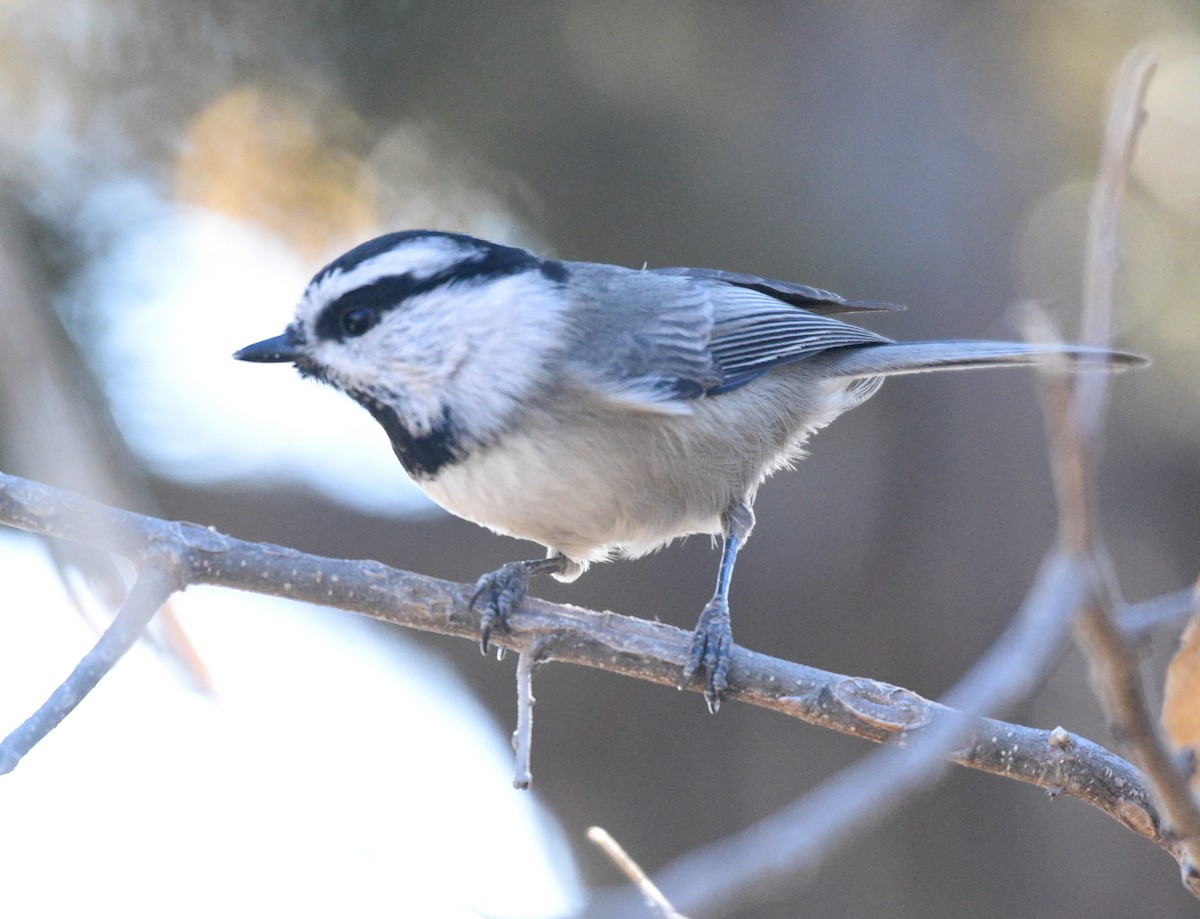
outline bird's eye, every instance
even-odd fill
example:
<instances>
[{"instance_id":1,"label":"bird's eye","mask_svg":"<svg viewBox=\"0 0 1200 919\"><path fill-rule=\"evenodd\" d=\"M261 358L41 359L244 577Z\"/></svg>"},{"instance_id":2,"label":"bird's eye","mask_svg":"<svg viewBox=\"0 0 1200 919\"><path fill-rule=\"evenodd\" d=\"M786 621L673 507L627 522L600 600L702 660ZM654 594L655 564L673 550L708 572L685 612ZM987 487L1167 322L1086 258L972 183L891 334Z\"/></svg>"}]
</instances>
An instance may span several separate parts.
<instances>
[{"instance_id":1,"label":"bird's eye","mask_svg":"<svg viewBox=\"0 0 1200 919\"><path fill-rule=\"evenodd\" d=\"M341 318L342 329L347 336L354 337L360 336L376 325L379 319L379 314L377 310L366 307L360 307L347 311Z\"/></svg>"}]
</instances>

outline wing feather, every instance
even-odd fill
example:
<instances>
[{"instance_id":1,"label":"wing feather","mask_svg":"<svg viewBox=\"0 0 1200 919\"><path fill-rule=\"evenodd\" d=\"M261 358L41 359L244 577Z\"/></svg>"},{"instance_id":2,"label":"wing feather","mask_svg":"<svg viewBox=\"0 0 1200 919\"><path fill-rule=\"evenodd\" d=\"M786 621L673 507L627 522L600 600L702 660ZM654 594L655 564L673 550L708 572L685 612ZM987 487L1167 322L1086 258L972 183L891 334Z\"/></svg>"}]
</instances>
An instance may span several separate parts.
<instances>
[{"instance_id":1,"label":"wing feather","mask_svg":"<svg viewBox=\"0 0 1200 919\"><path fill-rule=\"evenodd\" d=\"M730 287L710 292L714 305L714 322L709 349L721 372L721 383L707 391L710 396L729 391L747 383L774 367L803 360L829 349L857 345L885 343L889 340L868 330L799 308L747 289Z\"/></svg>"},{"instance_id":2,"label":"wing feather","mask_svg":"<svg viewBox=\"0 0 1200 919\"><path fill-rule=\"evenodd\" d=\"M573 314L575 339L571 364L574 375L610 399L646 411L681 415L690 412L692 404L723 379L709 349L713 323L713 307L705 288L677 278L647 276L646 272L582 263L567 263L572 273L576 298ZM621 303L619 314L613 312L612 303Z\"/></svg>"},{"instance_id":3,"label":"wing feather","mask_svg":"<svg viewBox=\"0 0 1200 919\"><path fill-rule=\"evenodd\" d=\"M607 398L638 409L660 413L687 414L696 400L734 390L779 365L800 361L832 348L888 342L887 338L830 317L829 313L903 308L888 304L848 300L825 290L727 272L680 268L636 271L586 263L564 263L573 275L575 339L569 361L575 379L584 381ZM617 315L612 308L613 302L622 304Z\"/></svg>"},{"instance_id":4,"label":"wing feather","mask_svg":"<svg viewBox=\"0 0 1200 919\"><path fill-rule=\"evenodd\" d=\"M904 306L885 302L862 300L849 300L835 293L811 286L721 270L681 267L647 269L648 272L663 275L685 277L743 288L765 295L780 302L821 314L832 314L848 312L887 311L905 310Z\"/></svg>"}]
</instances>

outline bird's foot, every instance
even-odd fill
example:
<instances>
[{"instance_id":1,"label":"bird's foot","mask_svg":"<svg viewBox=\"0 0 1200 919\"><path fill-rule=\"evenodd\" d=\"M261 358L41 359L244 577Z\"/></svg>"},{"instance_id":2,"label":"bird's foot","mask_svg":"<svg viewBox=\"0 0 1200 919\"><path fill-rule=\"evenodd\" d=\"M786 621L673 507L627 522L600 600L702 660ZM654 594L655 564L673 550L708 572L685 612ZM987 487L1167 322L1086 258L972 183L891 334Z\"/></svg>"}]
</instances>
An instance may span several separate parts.
<instances>
[{"instance_id":1,"label":"bird's foot","mask_svg":"<svg viewBox=\"0 0 1200 919\"><path fill-rule=\"evenodd\" d=\"M470 607L478 609L481 615L481 634L480 645L481 653L486 655L493 630L505 633L509 632L508 617L526 596L530 575L530 563L519 561L506 564L497 570L483 575L477 581L469 603ZM503 657L503 649L498 649L498 655Z\"/></svg>"},{"instance_id":2,"label":"bird's foot","mask_svg":"<svg viewBox=\"0 0 1200 919\"><path fill-rule=\"evenodd\" d=\"M719 709L723 695L728 686L728 674L731 662L733 642L728 602L715 597L705 608L701 614L694 633L689 661L684 669L680 688L689 683L694 675L702 668L706 675L704 694L709 711L715 714Z\"/></svg>"},{"instance_id":3,"label":"bird's foot","mask_svg":"<svg viewBox=\"0 0 1200 919\"><path fill-rule=\"evenodd\" d=\"M566 557L558 553L553 553L546 558L508 563L497 570L483 575L477 581L469 602L469 607L478 609L481 614L481 653L487 654L490 636L495 628L504 633L509 632L508 617L525 598L530 577L534 575L560 573L567 569L570 563ZM498 657L503 658L504 648L497 648Z\"/></svg>"},{"instance_id":4,"label":"bird's foot","mask_svg":"<svg viewBox=\"0 0 1200 919\"><path fill-rule=\"evenodd\" d=\"M529 589L529 578L535 575L556 575L568 569L570 562L562 553L554 552L544 558L538 558L528 561L513 561L479 578L467 604L470 608L479 609L481 619L480 624L479 647L480 653L487 654L487 644L494 629L504 632L509 632L509 616L521 603ZM504 648L496 648L496 657L504 657Z\"/></svg>"}]
</instances>

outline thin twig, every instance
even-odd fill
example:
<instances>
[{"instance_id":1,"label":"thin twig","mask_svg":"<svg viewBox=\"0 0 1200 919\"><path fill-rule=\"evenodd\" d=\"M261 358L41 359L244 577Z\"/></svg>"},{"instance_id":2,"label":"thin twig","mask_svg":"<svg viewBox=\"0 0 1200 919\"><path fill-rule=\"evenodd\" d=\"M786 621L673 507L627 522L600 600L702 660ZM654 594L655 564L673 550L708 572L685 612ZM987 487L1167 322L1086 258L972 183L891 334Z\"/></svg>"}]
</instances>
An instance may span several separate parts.
<instances>
[{"instance_id":1,"label":"thin twig","mask_svg":"<svg viewBox=\"0 0 1200 919\"><path fill-rule=\"evenodd\" d=\"M31 269L38 261L29 249L30 228L14 226L16 208L0 208L0 320L6 334L0 337L0 415L4 420L4 440L0 455L16 469L36 470L40 478L110 503L155 512L144 471L120 436L106 405L94 397L98 386L54 310L46 307L51 298L48 280ZM107 621L127 596L127 579L108 553L84 552L62 543L49 545L59 576L78 611L87 619L80 588L99 601ZM161 611L145 634L151 644L165 655L193 687L208 693L213 689L204 664L170 608ZM83 575L82 581L72 577L72 571Z\"/></svg>"},{"instance_id":2,"label":"thin twig","mask_svg":"<svg viewBox=\"0 0 1200 919\"><path fill-rule=\"evenodd\" d=\"M1161 806L1167 831L1176 839L1183 883L1200 897L1200 812L1180 763L1158 730L1158 723L1147 702L1138 671L1138 657L1112 617L1118 605L1115 579L1105 559L1099 564L1104 577L1092 603L1085 607L1079 621L1079 633L1091 664L1093 684L1117 735L1130 746L1133 758L1143 771Z\"/></svg>"},{"instance_id":3,"label":"thin twig","mask_svg":"<svg viewBox=\"0 0 1200 919\"><path fill-rule=\"evenodd\" d=\"M376 562L324 558L273 545L241 541L194 524L171 522L103 506L80 496L0 473L0 523L47 535L103 546L136 562L168 550L180 558L185 582L248 590L361 613L383 621L478 642L480 614L468 606L469 587L393 569ZM897 686L823 671L736 647L728 699L754 704L830 729L879 743L906 745L915 729L954 717L953 710ZM1049 789L1063 787L1063 793L1089 803L1174 855L1171 840L1161 832L1158 813L1135 767L1107 751L1079 737L1075 755L1065 761L1045 731L982 718L973 722L972 739L948 755L952 762ZM543 659L587 666L675 688L690 646L690 633L666 624L528 598L509 620L510 630L493 637L515 651L538 639L543 642Z\"/></svg>"},{"instance_id":4,"label":"thin twig","mask_svg":"<svg viewBox=\"0 0 1200 919\"><path fill-rule=\"evenodd\" d=\"M513 738L513 742L516 758L515 772L513 784L515 788L523 790L529 788L532 780L531 769L531 753L534 697L532 690L532 673L540 661L544 643L540 640L535 640L522 648L519 654L516 669L517 697L517 725Z\"/></svg>"},{"instance_id":5,"label":"thin twig","mask_svg":"<svg viewBox=\"0 0 1200 919\"><path fill-rule=\"evenodd\" d=\"M1143 601L1125 604L1120 611L1119 624L1128 641L1136 641L1161 628L1183 625L1200 611L1200 592L1196 585Z\"/></svg>"},{"instance_id":6,"label":"thin twig","mask_svg":"<svg viewBox=\"0 0 1200 919\"><path fill-rule=\"evenodd\" d=\"M637 888L650 908L663 919L685 919L653 883L641 868L606 830L597 826L591 826L587 831L587 838L603 851Z\"/></svg>"},{"instance_id":7,"label":"thin twig","mask_svg":"<svg viewBox=\"0 0 1200 919\"><path fill-rule=\"evenodd\" d=\"M24 756L69 714L137 641L153 616L173 593L181 586L170 566L165 563L149 567L140 573L118 613L92 649L84 656L71 674L51 695L40 708L0 743L0 775L10 772Z\"/></svg>"},{"instance_id":8,"label":"thin twig","mask_svg":"<svg viewBox=\"0 0 1200 919\"><path fill-rule=\"evenodd\" d=\"M1140 681L1137 656L1115 620L1122 606L1117 585L1103 542L1092 497L1097 440L1107 381L1100 375L1083 375L1069 388L1061 381L1049 383L1045 400L1061 507L1061 538L1065 547L1087 563L1096 574L1092 594L1077 618L1077 633L1091 667L1093 686L1118 736L1130 744L1134 760L1142 767L1163 809L1186 886L1200 897L1200 809L1192 796L1188 780L1159 732ZM1137 138L1145 117L1143 102L1156 63L1147 48L1137 48L1126 57L1119 72L1106 128L1104 149L1091 206L1084 298L1084 336L1090 346L1105 347L1109 341L1119 262L1119 226L1121 207Z\"/></svg>"},{"instance_id":9,"label":"thin twig","mask_svg":"<svg viewBox=\"0 0 1200 919\"><path fill-rule=\"evenodd\" d=\"M1120 261L1120 219L1136 143L1145 121L1144 99L1157 65L1154 54L1148 46L1139 46L1126 55L1118 71L1107 118L1097 178L1090 201L1081 335L1084 343L1094 347L1106 347L1111 340L1115 299L1115 281ZM1075 384L1080 427L1085 440L1094 443L1100 433L1107 382L1103 374L1085 374L1077 379Z\"/></svg>"}]
</instances>

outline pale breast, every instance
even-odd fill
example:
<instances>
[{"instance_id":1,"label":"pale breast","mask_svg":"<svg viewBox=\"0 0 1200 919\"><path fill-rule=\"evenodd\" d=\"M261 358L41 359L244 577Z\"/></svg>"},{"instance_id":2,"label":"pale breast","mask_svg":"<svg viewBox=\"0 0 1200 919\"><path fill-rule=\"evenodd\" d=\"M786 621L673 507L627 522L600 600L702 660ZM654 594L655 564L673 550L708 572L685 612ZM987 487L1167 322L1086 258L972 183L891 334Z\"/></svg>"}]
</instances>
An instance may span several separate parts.
<instances>
[{"instance_id":1,"label":"pale breast","mask_svg":"<svg viewBox=\"0 0 1200 919\"><path fill-rule=\"evenodd\" d=\"M712 499L699 508L670 497L670 475L660 462L657 474L634 470L629 455L605 446L582 446L580 436L551 443L530 436L512 436L444 470L433 480L419 484L433 500L452 513L506 535L532 540L580 561L598 561L618 552L640 556L687 532L719 532L720 501Z\"/></svg>"},{"instance_id":2,"label":"pale breast","mask_svg":"<svg viewBox=\"0 0 1200 919\"><path fill-rule=\"evenodd\" d=\"M691 414L679 416L640 412L582 397L557 403L552 411L532 412L516 432L440 471L435 479L420 483L429 496L450 512L504 534L529 539L583 561L596 561L615 553L636 557L687 534L721 532L721 514L736 500L751 499L764 477L796 456L808 435L853 404L844 384L827 381L799 388L809 398L797 398L795 383L785 371L727 394L697 402Z\"/></svg>"}]
</instances>

